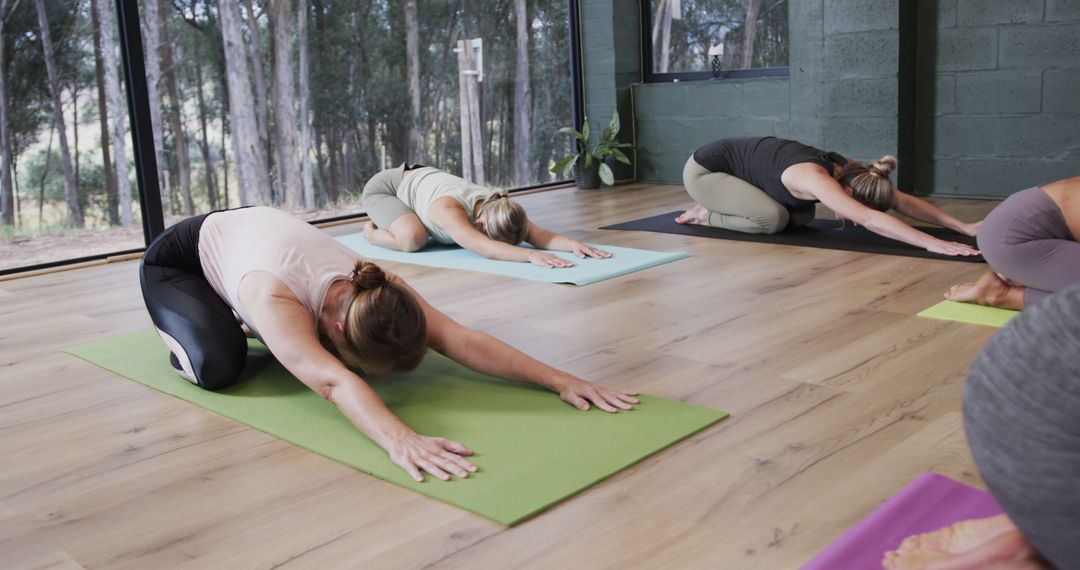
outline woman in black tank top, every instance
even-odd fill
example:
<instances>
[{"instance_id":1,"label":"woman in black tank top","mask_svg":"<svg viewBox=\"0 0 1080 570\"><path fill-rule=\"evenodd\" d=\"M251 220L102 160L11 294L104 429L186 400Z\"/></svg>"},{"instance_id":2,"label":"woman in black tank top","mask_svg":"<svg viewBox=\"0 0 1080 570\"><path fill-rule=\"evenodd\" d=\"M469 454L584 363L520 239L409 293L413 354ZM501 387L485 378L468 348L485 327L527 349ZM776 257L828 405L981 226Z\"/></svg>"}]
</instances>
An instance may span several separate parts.
<instances>
[{"instance_id":1,"label":"woman in black tank top","mask_svg":"<svg viewBox=\"0 0 1080 570\"><path fill-rule=\"evenodd\" d=\"M949 255L977 255L978 251L967 245L938 239L884 213L891 209L920 221L942 226L970 236L975 236L980 222L962 222L928 202L900 191L891 184L890 173L898 164L893 156L885 156L868 165L794 141L772 137L719 139L698 149L685 164L683 176L685 187L697 204L677 218L676 222L706 225L747 233L777 233L789 227L803 225L813 220L816 202L821 202L841 217L881 235L937 253Z\"/></svg>"}]
</instances>

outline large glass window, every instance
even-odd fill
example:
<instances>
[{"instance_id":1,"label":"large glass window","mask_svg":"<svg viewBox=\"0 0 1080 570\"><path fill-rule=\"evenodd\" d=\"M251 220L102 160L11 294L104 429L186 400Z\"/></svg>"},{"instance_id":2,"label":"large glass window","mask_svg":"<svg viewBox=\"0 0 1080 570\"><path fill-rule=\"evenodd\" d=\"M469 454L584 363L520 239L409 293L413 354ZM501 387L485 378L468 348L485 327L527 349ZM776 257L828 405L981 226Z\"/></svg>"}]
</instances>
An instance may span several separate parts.
<instances>
[{"instance_id":1,"label":"large glass window","mask_svg":"<svg viewBox=\"0 0 1080 570\"><path fill-rule=\"evenodd\" d=\"M139 248L144 245L127 118L127 102L121 69L115 3L111 0L0 0L0 215L0 270L86 257Z\"/></svg>"},{"instance_id":2,"label":"large glass window","mask_svg":"<svg viewBox=\"0 0 1080 570\"><path fill-rule=\"evenodd\" d=\"M142 0L143 32L162 191L166 226L188 215L225 207L254 204L283 207L308 220L361 212L362 186L378 171L407 161L435 166L488 186L515 188L554 181L549 169L564 149L558 128L572 125L572 92L568 61L568 2L564 0L455 0Z\"/></svg>"},{"instance_id":3,"label":"large glass window","mask_svg":"<svg viewBox=\"0 0 1080 570\"><path fill-rule=\"evenodd\" d=\"M568 0L138 0L139 18L159 187L165 225L215 209L257 204L285 208L308 220L360 213L362 185L376 172L407 161L435 166L485 185L510 189L556 181L549 169L566 149L557 129L574 124ZM114 0L0 0L0 109L4 110L0 197L0 271L142 248L144 241L115 4Z\"/></svg>"},{"instance_id":4,"label":"large glass window","mask_svg":"<svg viewBox=\"0 0 1080 570\"><path fill-rule=\"evenodd\" d=\"M696 78L722 77L734 70L766 69L778 71L788 66L788 0L649 0L643 3L647 52L649 79ZM756 72L761 75L773 73Z\"/></svg>"}]
</instances>

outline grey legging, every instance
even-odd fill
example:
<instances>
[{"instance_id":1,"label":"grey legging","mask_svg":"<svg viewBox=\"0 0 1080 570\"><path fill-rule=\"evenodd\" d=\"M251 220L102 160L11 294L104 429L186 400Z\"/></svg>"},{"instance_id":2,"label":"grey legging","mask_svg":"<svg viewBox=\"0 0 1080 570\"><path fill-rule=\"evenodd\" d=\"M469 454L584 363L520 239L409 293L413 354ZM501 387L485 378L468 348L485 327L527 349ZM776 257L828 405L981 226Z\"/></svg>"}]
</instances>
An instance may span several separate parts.
<instances>
[{"instance_id":1,"label":"grey legging","mask_svg":"<svg viewBox=\"0 0 1080 570\"><path fill-rule=\"evenodd\" d=\"M763 234L775 234L790 226L804 225L814 219L813 209L791 211L754 185L727 173L710 171L695 161L692 155L684 166L683 178L685 187L692 198L710 211L708 222L710 226L746 233Z\"/></svg>"},{"instance_id":2,"label":"grey legging","mask_svg":"<svg viewBox=\"0 0 1080 570\"><path fill-rule=\"evenodd\" d=\"M1072 235L1058 205L1040 188L1034 187L1014 194L993 210L981 224L977 237L979 249L989 264L997 271L1026 288L1024 293L1025 307L1038 302L1054 292L1080 280L1080 245Z\"/></svg>"},{"instance_id":3,"label":"grey legging","mask_svg":"<svg viewBox=\"0 0 1080 570\"><path fill-rule=\"evenodd\" d=\"M968 441L981 474L997 500L1037 551L1060 569L1080 568L1080 283L1059 292L1023 312L999 332L986 344L970 371L964 395L964 420Z\"/></svg>"}]
</instances>

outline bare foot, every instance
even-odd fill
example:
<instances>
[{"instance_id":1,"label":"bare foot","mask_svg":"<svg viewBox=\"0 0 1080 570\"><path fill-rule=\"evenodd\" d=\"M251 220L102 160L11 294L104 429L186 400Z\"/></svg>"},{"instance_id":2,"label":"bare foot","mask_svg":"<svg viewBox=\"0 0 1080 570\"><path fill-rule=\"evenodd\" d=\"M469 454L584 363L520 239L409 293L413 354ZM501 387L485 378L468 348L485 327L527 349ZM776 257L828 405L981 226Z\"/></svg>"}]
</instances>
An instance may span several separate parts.
<instances>
[{"instance_id":1,"label":"bare foot","mask_svg":"<svg viewBox=\"0 0 1080 570\"><path fill-rule=\"evenodd\" d=\"M675 219L676 223L681 224L688 224L708 225L709 212L702 204L694 204L696 205L682 214Z\"/></svg>"},{"instance_id":2,"label":"bare foot","mask_svg":"<svg viewBox=\"0 0 1080 570\"><path fill-rule=\"evenodd\" d=\"M971 550L1007 531L1016 530L1015 526L1007 516L1003 514L992 517L961 521L929 533L910 536L900 544L899 550L924 550L941 551L946 553L957 554Z\"/></svg>"},{"instance_id":3,"label":"bare foot","mask_svg":"<svg viewBox=\"0 0 1080 570\"><path fill-rule=\"evenodd\" d=\"M1038 569L1042 567L1036 560L1035 552L1005 514L993 517L958 522L933 532L913 536L904 540L898 549L885 553L882 563L886 570L987 570L991 568L1001 570L1019 570Z\"/></svg>"},{"instance_id":4,"label":"bare foot","mask_svg":"<svg viewBox=\"0 0 1080 570\"><path fill-rule=\"evenodd\" d=\"M378 229L376 225L373 221L369 221L364 224L362 231L363 236L370 241L371 234L377 229Z\"/></svg>"},{"instance_id":5,"label":"bare foot","mask_svg":"<svg viewBox=\"0 0 1080 570\"><path fill-rule=\"evenodd\" d=\"M1020 301L1021 306L1017 307L1017 298L1022 299L1022 293L1017 294L1013 291L1019 288L1009 284L993 271L987 271L976 281L955 285L944 295L946 299L957 302L977 304L987 306L1014 309L1018 310L1023 308Z\"/></svg>"}]
</instances>

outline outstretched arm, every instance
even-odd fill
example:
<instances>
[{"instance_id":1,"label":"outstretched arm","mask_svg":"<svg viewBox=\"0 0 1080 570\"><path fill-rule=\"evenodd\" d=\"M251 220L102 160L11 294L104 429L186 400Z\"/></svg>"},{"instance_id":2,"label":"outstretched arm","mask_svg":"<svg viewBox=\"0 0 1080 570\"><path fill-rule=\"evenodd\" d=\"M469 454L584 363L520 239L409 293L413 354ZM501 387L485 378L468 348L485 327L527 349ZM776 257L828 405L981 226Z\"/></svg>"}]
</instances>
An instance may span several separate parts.
<instances>
[{"instance_id":1,"label":"outstretched arm","mask_svg":"<svg viewBox=\"0 0 1080 570\"><path fill-rule=\"evenodd\" d=\"M581 258L589 257L600 258L608 258L613 257L611 253L600 249L594 248L578 240L563 236L541 227L530 221L526 241L535 246L542 249L571 252Z\"/></svg>"},{"instance_id":2,"label":"outstretched arm","mask_svg":"<svg viewBox=\"0 0 1080 570\"><path fill-rule=\"evenodd\" d=\"M894 209L901 214L905 215L920 221L930 223L956 231L974 237L981 222L973 222L969 223L963 222L931 203L918 197L901 192L898 188L895 194L896 198Z\"/></svg>"},{"instance_id":3,"label":"outstretched arm","mask_svg":"<svg viewBox=\"0 0 1080 570\"><path fill-rule=\"evenodd\" d=\"M457 442L418 434L394 415L367 383L346 367L320 344L311 316L282 283L274 278L255 278L248 276L242 286L241 297L266 345L282 365L311 389L335 405L355 427L388 452L391 459L419 482L424 480L421 470L446 481L453 474L459 477L466 477L478 468L464 457L472 454L471 450Z\"/></svg>"},{"instance_id":4,"label":"outstretched arm","mask_svg":"<svg viewBox=\"0 0 1080 570\"><path fill-rule=\"evenodd\" d=\"M447 233L459 245L490 259L532 263L542 267L559 268L574 266L573 262L556 255L537 250L524 248L491 239L472 224L459 204L450 203L446 201L436 201L429 212L430 219Z\"/></svg>"},{"instance_id":5,"label":"outstretched arm","mask_svg":"<svg viewBox=\"0 0 1080 570\"><path fill-rule=\"evenodd\" d=\"M581 379L540 362L485 333L464 327L433 307L399 278L392 276L393 280L409 289L421 303L424 309L427 322L429 344L433 349L474 370L509 380L539 385L559 394L562 399L582 410L589 410L590 404L608 412L631 409L639 400L635 397L637 392L618 390L588 383Z\"/></svg>"},{"instance_id":6,"label":"outstretched arm","mask_svg":"<svg viewBox=\"0 0 1080 570\"><path fill-rule=\"evenodd\" d=\"M807 163L790 168L802 167L795 178L798 190L805 194L810 194L841 217L880 235L937 253L948 255L978 255L978 251L969 245L942 240L914 228L900 220L885 213L867 207L845 193L837 181L816 165Z\"/></svg>"}]
</instances>

